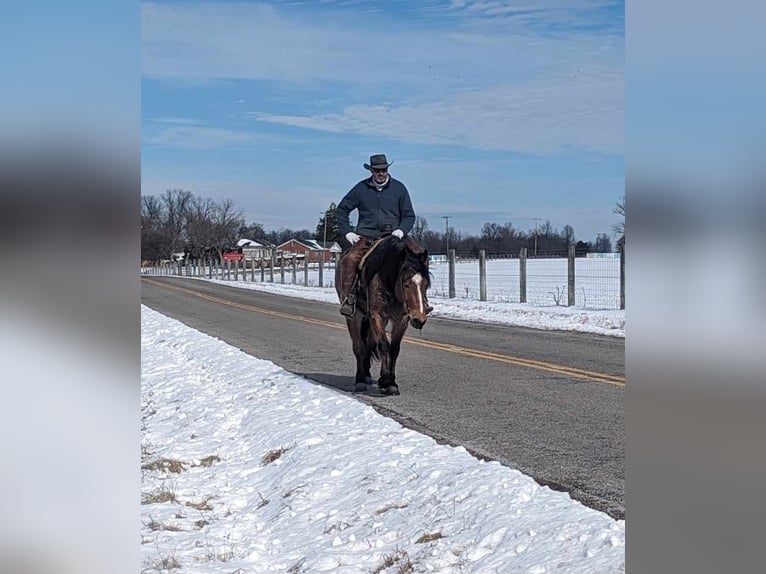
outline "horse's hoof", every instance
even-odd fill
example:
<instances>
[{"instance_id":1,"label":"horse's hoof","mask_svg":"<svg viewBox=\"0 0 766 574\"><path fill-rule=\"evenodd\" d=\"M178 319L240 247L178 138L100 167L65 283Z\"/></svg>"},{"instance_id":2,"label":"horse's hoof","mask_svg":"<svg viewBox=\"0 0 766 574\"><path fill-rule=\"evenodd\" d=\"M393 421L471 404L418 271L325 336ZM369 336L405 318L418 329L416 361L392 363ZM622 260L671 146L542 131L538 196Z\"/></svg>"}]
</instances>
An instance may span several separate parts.
<instances>
[{"instance_id":1,"label":"horse's hoof","mask_svg":"<svg viewBox=\"0 0 766 574\"><path fill-rule=\"evenodd\" d=\"M399 389L396 384L391 384L391 385L380 387L380 392L384 395L389 396L400 395Z\"/></svg>"},{"instance_id":2,"label":"horse's hoof","mask_svg":"<svg viewBox=\"0 0 766 574\"><path fill-rule=\"evenodd\" d=\"M364 382L356 382L354 392L361 393L367 392L367 384Z\"/></svg>"}]
</instances>

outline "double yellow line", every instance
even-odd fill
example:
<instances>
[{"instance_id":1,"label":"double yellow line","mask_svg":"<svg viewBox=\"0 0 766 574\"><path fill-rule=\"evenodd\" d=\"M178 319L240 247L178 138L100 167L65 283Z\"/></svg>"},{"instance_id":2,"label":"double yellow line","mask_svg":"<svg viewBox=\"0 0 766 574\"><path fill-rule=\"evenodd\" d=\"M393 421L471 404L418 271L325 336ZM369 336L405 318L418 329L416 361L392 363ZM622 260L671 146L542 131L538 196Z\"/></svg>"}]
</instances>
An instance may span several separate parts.
<instances>
[{"instance_id":1,"label":"double yellow line","mask_svg":"<svg viewBox=\"0 0 766 574\"><path fill-rule=\"evenodd\" d=\"M623 377L545 362L521 358L508 355L472 349L456 345L405 337L403 341L410 344L451 353L463 356L499 362L560 374L569 377L604 383L624 387L626 382ZM148 283L161 287L185 293L208 301L251 312L344 330L346 330L345 324L321 320L238 303L205 294L191 289L143 278Z\"/></svg>"}]
</instances>

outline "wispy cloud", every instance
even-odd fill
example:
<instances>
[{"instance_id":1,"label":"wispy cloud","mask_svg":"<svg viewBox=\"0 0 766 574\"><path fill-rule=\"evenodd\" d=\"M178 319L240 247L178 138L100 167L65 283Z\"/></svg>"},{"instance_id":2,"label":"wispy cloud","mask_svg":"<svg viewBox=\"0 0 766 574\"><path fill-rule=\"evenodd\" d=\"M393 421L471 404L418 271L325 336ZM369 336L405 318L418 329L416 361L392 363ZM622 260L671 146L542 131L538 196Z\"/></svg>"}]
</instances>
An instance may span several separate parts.
<instances>
[{"instance_id":1,"label":"wispy cloud","mask_svg":"<svg viewBox=\"0 0 766 574\"><path fill-rule=\"evenodd\" d=\"M153 118L149 120L156 123L168 124L189 125L194 125L198 126L205 125L206 121L189 118L171 116L169 117L163 117Z\"/></svg>"},{"instance_id":2,"label":"wispy cloud","mask_svg":"<svg viewBox=\"0 0 766 574\"><path fill-rule=\"evenodd\" d=\"M381 137L392 137L410 143L465 146L482 149L547 154L571 148L583 148L605 153L622 153L624 129L623 98L623 79L621 74L604 72L539 79L518 84L456 93L443 101L414 106L356 105L347 107L342 113L305 116L278 115L258 113L252 115L258 120L323 131L352 133Z\"/></svg>"},{"instance_id":3,"label":"wispy cloud","mask_svg":"<svg viewBox=\"0 0 766 574\"><path fill-rule=\"evenodd\" d=\"M252 133L208 127L199 127L192 125L176 127L160 130L145 130L142 139L144 145L172 147L193 150L234 147L243 147L264 141L262 137Z\"/></svg>"}]
</instances>

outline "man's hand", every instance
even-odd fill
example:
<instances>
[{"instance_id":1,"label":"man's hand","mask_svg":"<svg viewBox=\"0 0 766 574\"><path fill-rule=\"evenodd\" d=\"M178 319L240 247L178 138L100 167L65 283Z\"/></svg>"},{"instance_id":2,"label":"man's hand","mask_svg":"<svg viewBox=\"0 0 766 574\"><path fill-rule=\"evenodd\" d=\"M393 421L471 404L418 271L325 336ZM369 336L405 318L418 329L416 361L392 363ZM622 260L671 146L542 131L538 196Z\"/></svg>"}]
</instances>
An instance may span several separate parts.
<instances>
[{"instance_id":1,"label":"man's hand","mask_svg":"<svg viewBox=\"0 0 766 574\"><path fill-rule=\"evenodd\" d=\"M361 238L359 235L353 232L348 232L345 236L348 241L353 245L357 243Z\"/></svg>"},{"instance_id":2,"label":"man's hand","mask_svg":"<svg viewBox=\"0 0 766 574\"><path fill-rule=\"evenodd\" d=\"M400 239L402 239L404 235L404 233L402 230L398 229L397 229L392 232L392 235Z\"/></svg>"}]
</instances>

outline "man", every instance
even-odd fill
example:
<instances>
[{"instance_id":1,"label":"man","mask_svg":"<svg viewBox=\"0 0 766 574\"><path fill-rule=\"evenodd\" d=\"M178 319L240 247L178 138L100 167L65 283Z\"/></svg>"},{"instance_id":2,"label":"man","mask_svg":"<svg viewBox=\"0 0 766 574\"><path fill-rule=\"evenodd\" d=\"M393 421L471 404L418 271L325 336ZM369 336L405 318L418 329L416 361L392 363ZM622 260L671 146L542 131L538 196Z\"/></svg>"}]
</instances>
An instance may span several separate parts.
<instances>
[{"instance_id":1,"label":"man","mask_svg":"<svg viewBox=\"0 0 766 574\"><path fill-rule=\"evenodd\" d=\"M351 246L340 262L340 283L338 291L341 302L340 313L349 318L355 314L356 296L355 292L358 267L362 258L372 245L382 234L390 234L402 239L410 232L415 222L415 216L408 190L403 183L391 177L387 170L393 162L389 163L384 153L370 156L370 163L362 166L371 172L371 177L357 183L345 196L336 208L335 219L339 235L343 236ZM354 209L358 209L358 223L355 231L351 229L349 215Z\"/></svg>"}]
</instances>

